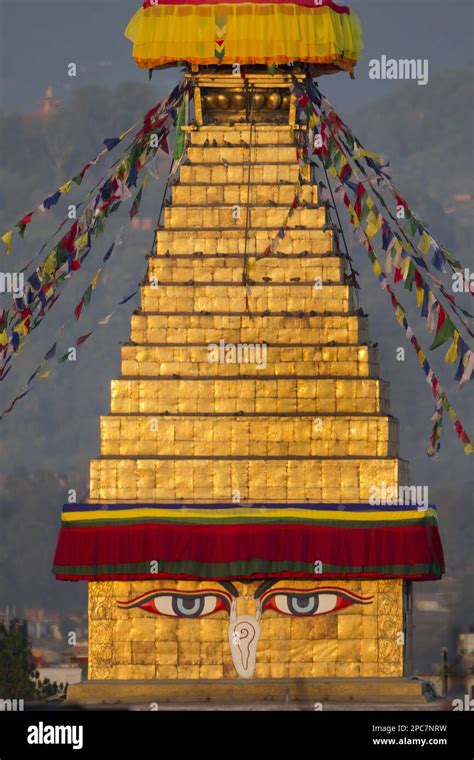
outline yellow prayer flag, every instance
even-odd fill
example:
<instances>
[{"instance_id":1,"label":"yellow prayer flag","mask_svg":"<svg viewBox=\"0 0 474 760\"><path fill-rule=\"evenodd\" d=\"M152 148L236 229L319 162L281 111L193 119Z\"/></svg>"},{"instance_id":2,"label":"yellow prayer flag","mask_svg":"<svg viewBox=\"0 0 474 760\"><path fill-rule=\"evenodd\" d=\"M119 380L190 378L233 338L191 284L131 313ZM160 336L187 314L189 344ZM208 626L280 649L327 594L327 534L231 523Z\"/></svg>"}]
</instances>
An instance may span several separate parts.
<instances>
[{"instance_id":1,"label":"yellow prayer flag","mask_svg":"<svg viewBox=\"0 0 474 760\"><path fill-rule=\"evenodd\" d=\"M57 258L56 254L56 250L53 250L47 257L44 262L42 269L42 272L49 276L53 274L56 269Z\"/></svg>"},{"instance_id":2,"label":"yellow prayer flag","mask_svg":"<svg viewBox=\"0 0 474 760\"><path fill-rule=\"evenodd\" d=\"M458 349L459 331L455 330L453 335L453 339L451 345L446 354L444 359L445 363L449 363L453 364L456 360L458 355Z\"/></svg>"},{"instance_id":3,"label":"yellow prayer flag","mask_svg":"<svg viewBox=\"0 0 474 760\"><path fill-rule=\"evenodd\" d=\"M8 344L8 336L5 330L3 330L0 334L0 346L4 346Z\"/></svg>"},{"instance_id":4,"label":"yellow prayer flag","mask_svg":"<svg viewBox=\"0 0 474 760\"><path fill-rule=\"evenodd\" d=\"M25 323L26 323L26 319L21 322L15 326L15 331L22 335L28 335L29 331Z\"/></svg>"},{"instance_id":5,"label":"yellow prayer flag","mask_svg":"<svg viewBox=\"0 0 474 760\"><path fill-rule=\"evenodd\" d=\"M369 240L373 238L380 228L381 224L381 218L380 214L375 214L371 209L367 218L367 224L365 232Z\"/></svg>"},{"instance_id":6,"label":"yellow prayer flag","mask_svg":"<svg viewBox=\"0 0 474 760\"><path fill-rule=\"evenodd\" d=\"M420 307L422 306L424 298L424 291L423 287L416 287L416 292L417 306Z\"/></svg>"},{"instance_id":7,"label":"yellow prayer flag","mask_svg":"<svg viewBox=\"0 0 474 760\"><path fill-rule=\"evenodd\" d=\"M409 257L405 257L402 262L401 269L402 275L404 280L406 280L410 266L411 261Z\"/></svg>"},{"instance_id":8,"label":"yellow prayer flag","mask_svg":"<svg viewBox=\"0 0 474 760\"><path fill-rule=\"evenodd\" d=\"M359 149L356 155L358 156L371 158L375 161L379 163L382 163L382 159L380 155L374 152L369 151L364 149Z\"/></svg>"},{"instance_id":9,"label":"yellow prayer flag","mask_svg":"<svg viewBox=\"0 0 474 760\"><path fill-rule=\"evenodd\" d=\"M382 269L378 260L375 260L373 263L373 270L376 275L380 275L382 271Z\"/></svg>"},{"instance_id":10,"label":"yellow prayer flag","mask_svg":"<svg viewBox=\"0 0 474 760\"><path fill-rule=\"evenodd\" d=\"M426 255L429 251L431 247L432 239L429 234L424 230L418 245L418 249L422 251L422 253Z\"/></svg>"},{"instance_id":11,"label":"yellow prayer flag","mask_svg":"<svg viewBox=\"0 0 474 760\"><path fill-rule=\"evenodd\" d=\"M8 256L11 252L12 244L13 233L13 229L11 229L11 230L7 232L2 236L2 240L6 246L6 250L5 252Z\"/></svg>"},{"instance_id":12,"label":"yellow prayer flag","mask_svg":"<svg viewBox=\"0 0 474 760\"><path fill-rule=\"evenodd\" d=\"M452 406L449 404L448 406L444 405L444 407L446 410L448 414L448 415L452 420L457 421L457 418L456 413Z\"/></svg>"},{"instance_id":13,"label":"yellow prayer flag","mask_svg":"<svg viewBox=\"0 0 474 760\"><path fill-rule=\"evenodd\" d=\"M88 233L84 233L76 238L75 245L76 243L76 249L78 252L88 245Z\"/></svg>"},{"instance_id":14,"label":"yellow prayer flag","mask_svg":"<svg viewBox=\"0 0 474 760\"><path fill-rule=\"evenodd\" d=\"M405 316L405 312L401 305L396 306L395 315L398 323L403 326L403 321Z\"/></svg>"},{"instance_id":15,"label":"yellow prayer flag","mask_svg":"<svg viewBox=\"0 0 474 760\"><path fill-rule=\"evenodd\" d=\"M93 278L91 282L92 288L95 289L97 285L101 275L102 269L100 268L96 273Z\"/></svg>"},{"instance_id":16,"label":"yellow prayer flag","mask_svg":"<svg viewBox=\"0 0 474 760\"><path fill-rule=\"evenodd\" d=\"M403 246L399 240L396 240L393 246L393 253L394 263L396 268L400 268L402 261L402 254Z\"/></svg>"},{"instance_id":17,"label":"yellow prayer flag","mask_svg":"<svg viewBox=\"0 0 474 760\"><path fill-rule=\"evenodd\" d=\"M60 187L59 190L62 193L69 193L71 189L72 184L72 180L69 180Z\"/></svg>"},{"instance_id":18,"label":"yellow prayer flag","mask_svg":"<svg viewBox=\"0 0 474 760\"><path fill-rule=\"evenodd\" d=\"M38 379L46 379L51 374L51 370L46 370L45 372L38 376Z\"/></svg>"}]
</instances>

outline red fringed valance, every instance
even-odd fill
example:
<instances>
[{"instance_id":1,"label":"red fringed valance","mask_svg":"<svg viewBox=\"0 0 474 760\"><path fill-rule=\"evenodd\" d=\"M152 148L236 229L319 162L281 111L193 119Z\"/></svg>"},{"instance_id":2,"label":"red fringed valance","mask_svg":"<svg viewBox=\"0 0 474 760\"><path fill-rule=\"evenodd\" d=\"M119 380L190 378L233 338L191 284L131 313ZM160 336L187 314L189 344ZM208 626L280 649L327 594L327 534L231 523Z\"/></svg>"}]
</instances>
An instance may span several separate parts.
<instances>
[{"instance_id":1,"label":"red fringed valance","mask_svg":"<svg viewBox=\"0 0 474 760\"><path fill-rule=\"evenodd\" d=\"M421 580L440 578L444 570L444 559L434 508L421 511L414 508L374 508L367 505L269 505L254 507L211 505L204 507L183 507L176 505L67 505L63 514L63 523L58 542L53 570L59 580L77 580L173 578L193 579L280 578L407 578Z\"/></svg>"}]
</instances>

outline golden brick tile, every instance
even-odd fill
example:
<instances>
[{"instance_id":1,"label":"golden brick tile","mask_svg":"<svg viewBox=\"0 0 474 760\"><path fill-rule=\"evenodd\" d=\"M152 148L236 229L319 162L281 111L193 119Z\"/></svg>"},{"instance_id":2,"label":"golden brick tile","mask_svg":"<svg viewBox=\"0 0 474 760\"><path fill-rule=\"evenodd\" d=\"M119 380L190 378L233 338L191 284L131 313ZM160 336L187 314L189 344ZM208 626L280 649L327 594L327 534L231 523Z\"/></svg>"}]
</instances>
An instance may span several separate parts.
<instances>
[{"instance_id":1,"label":"golden brick tile","mask_svg":"<svg viewBox=\"0 0 474 760\"><path fill-rule=\"evenodd\" d=\"M178 662L178 644L174 641L169 642L167 641L156 641L156 661L160 666L167 665L176 665Z\"/></svg>"},{"instance_id":2,"label":"golden brick tile","mask_svg":"<svg viewBox=\"0 0 474 760\"><path fill-rule=\"evenodd\" d=\"M222 642L222 629L225 624L225 621L219 620L204 619L199 621L199 640L202 642Z\"/></svg>"},{"instance_id":3,"label":"golden brick tile","mask_svg":"<svg viewBox=\"0 0 474 760\"><path fill-rule=\"evenodd\" d=\"M202 679L218 679L223 678L223 665L201 665L199 671L199 677Z\"/></svg>"},{"instance_id":4,"label":"golden brick tile","mask_svg":"<svg viewBox=\"0 0 474 760\"><path fill-rule=\"evenodd\" d=\"M378 651L378 644L377 639L368 638L364 638L361 642L360 651L360 662L375 662L379 660Z\"/></svg>"},{"instance_id":5,"label":"golden brick tile","mask_svg":"<svg viewBox=\"0 0 474 760\"><path fill-rule=\"evenodd\" d=\"M291 665L289 663L280 661L282 662L272 662L270 665L270 678L288 678L290 673L290 669Z\"/></svg>"},{"instance_id":6,"label":"golden brick tile","mask_svg":"<svg viewBox=\"0 0 474 760\"><path fill-rule=\"evenodd\" d=\"M274 640L269 642L270 662L275 663L287 663L292 659L292 655L290 651L291 642L287 640Z\"/></svg>"},{"instance_id":7,"label":"golden brick tile","mask_svg":"<svg viewBox=\"0 0 474 760\"><path fill-rule=\"evenodd\" d=\"M142 664L146 664L155 659L155 641L131 641L132 659L132 663Z\"/></svg>"},{"instance_id":8,"label":"golden brick tile","mask_svg":"<svg viewBox=\"0 0 474 760\"><path fill-rule=\"evenodd\" d=\"M143 619L129 620L131 619L114 620L112 628L114 641L153 641L155 637L155 622L153 618L144 618Z\"/></svg>"},{"instance_id":9,"label":"golden brick tile","mask_svg":"<svg viewBox=\"0 0 474 760\"><path fill-rule=\"evenodd\" d=\"M360 662L360 677L376 677L379 675L378 668L378 663L370 663Z\"/></svg>"},{"instance_id":10,"label":"golden brick tile","mask_svg":"<svg viewBox=\"0 0 474 760\"><path fill-rule=\"evenodd\" d=\"M259 662L257 657L257 661L255 671L255 677L257 678L266 679L271 677L271 663L263 663ZM235 668L234 671L235 674Z\"/></svg>"},{"instance_id":11,"label":"golden brick tile","mask_svg":"<svg viewBox=\"0 0 474 760\"><path fill-rule=\"evenodd\" d=\"M360 655L361 643L360 639L348 639L346 640L339 640L337 644L337 649L336 662L360 662Z\"/></svg>"},{"instance_id":12,"label":"golden brick tile","mask_svg":"<svg viewBox=\"0 0 474 760\"><path fill-rule=\"evenodd\" d=\"M261 630L261 641L289 641L291 637L291 625L289 617L278 616L270 617L270 613L265 612L265 617L262 621Z\"/></svg>"},{"instance_id":13,"label":"golden brick tile","mask_svg":"<svg viewBox=\"0 0 474 760\"><path fill-rule=\"evenodd\" d=\"M308 675L313 678L321 678L334 677L336 673L336 663L332 662L322 662L314 661L308 668Z\"/></svg>"},{"instance_id":14,"label":"golden brick tile","mask_svg":"<svg viewBox=\"0 0 474 760\"><path fill-rule=\"evenodd\" d=\"M162 664L164 665L157 664L155 668L155 678L162 680L166 680L168 679L173 680L178 678L178 667L175 665L170 665Z\"/></svg>"},{"instance_id":15,"label":"golden brick tile","mask_svg":"<svg viewBox=\"0 0 474 760\"><path fill-rule=\"evenodd\" d=\"M322 640L314 641L312 650L313 652L313 662L335 662L338 657L338 650L339 644L336 639L328 639L326 640Z\"/></svg>"},{"instance_id":16,"label":"golden brick tile","mask_svg":"<svg viewBox=\"0 0 474 760\"><path fill-rule=\"evenodd\" d=\"M337 616L338 624L338 636L339 640L350 639L357 639L361 638L363 634L362 627L362 615L358 614L346 615L348 614L340 614ZM354 608L348 608L347 612Z\"/></svg>"},{"instance_id":17,"label":"golden brick tile","mask_svg":"<svg viewBox=\"0 0 474 760\"><path fill-rule=\"evenodd\" d=\"M360 662L337 662L336 667L335 676L343 678L350 677L360 677Z\"/></svg>"},{"instance_id":18,"label":"golden brick tile","mask_svg":"<svg viewBox=\"0 0 474 760\"><path fill-rule=\"evenodd\" d=\"M176 638L179 643L190 642L197 642L201 640L200 631L199 620L183 620L182 619L175 621L169 621L175 624L174 625L176 633L175 634Z\"/></svg>"},{"instance_id":19,"label":"golden brick tile","mask_svg":"<svg viewBox=\"0 0 474 760\"><path fill-rule=\"evenodd\" d=\"M190 665L182 664L178 664L177 671L177 679L199 679L200 675L200 670L198 664Z\"/></svg>"},{"instance_id":20,"label":"golden brick tile","mask_svg":"<svg viewBox=\"0 0 474 760\"><path fill-rule=\"evenodd\" d=\"M114 665L132 665L132 642L124 642L114 641L113 649L113 657Z\"/></svg>"},{"instance_id":21,"label":"golden brick tile","mask_svg":"<svg viewBox=\"0 0 474 760\"><path fill-rule=\"evenodd\" d=\"M257 663L269 663L271 660L272 642L260 639L258 644L257 655Z\"/></svg>"},{"instance_id":22,"label":"golden brick tile","mask_svg":"<svg viewBox=\"0 0 474 760\"><path fill-rule=\"evenodd\" d=\"M202 642L200 647L201 665L222 665L223 649L223 643L214 641L212 642Z\"/></svg>"},{"instance_id":23,"label":"golden brick tile","mask_svg":"<svg viewBox=\"0 0 474 760\"><path fill-rule=\"evenodd\" d=\"M115 667L116 678L120 680L147 680L155 678L156 668L155 662L152 664L137 664L118 666Z\"/></svg>"},{"instance_id":24,"label":"golden brick tile","mask_svg":"<svg viewBox=\"0 0 474 760\"><path fill-rule=\"evenodd\" d=\"M311 640L296 640L292 639L290 643L290 655L289 660L292 662L313 662L313 653L315 642Z\"/></svg>"},{"instance_id":25,"label":"golden brick tile","mask_svg":"<svg viewBox=\"0 0 474 760\"><path fill-rule=\"evenodd\" d=\"M362 618L362 639L377 639L377 618L375 615L365 616L365 614Z\"/></svg>"},{"instance_id":26,"label":"golden brick tile","mask_svg":"<svg viewBox=\"0 0 474 760\"><path fill-rule=\"evenodd\" d=\"M306 663L294 663L290 662L288 666L288 678L306 678L311 676L312 667L312 663L304 662Z\"/></svg>"}]
</instances>

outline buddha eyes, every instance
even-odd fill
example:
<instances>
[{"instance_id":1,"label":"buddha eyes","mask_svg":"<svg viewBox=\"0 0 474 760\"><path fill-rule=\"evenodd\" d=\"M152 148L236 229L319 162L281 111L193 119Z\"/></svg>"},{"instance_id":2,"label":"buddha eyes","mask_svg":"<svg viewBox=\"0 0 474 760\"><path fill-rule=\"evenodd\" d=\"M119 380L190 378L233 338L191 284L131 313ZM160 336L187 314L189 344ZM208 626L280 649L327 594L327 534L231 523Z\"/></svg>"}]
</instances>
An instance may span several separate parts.
<instances>
[{"instance_id":1,"label":"buddha eyes","mask_svg":"<svg viewBox=\"0 0 474 760\"><path fill-rule=\"evenodd\" d=\"M191 618L200 618L223 610L230 611L231 600L230 595L212 590L204 590L197 592L179 592L168 590L153 591L131 600L123 602L118 602L118 606L123 609L128 609L137 607L153 614L170 617Z\"/></svg>"},{"instance_id":2,"label":"buddha eyes","mask_svg":"<svg viewBox=\"0 0 474 760\"><path fill-rule=\"evenodd\" d=\"M305 617L320 615L340 610L353 604L370 604L373 597L362 597L346 590L333 587L308 590L280 589L266 592L262 601L262 611L271 609L285 615Z\"/></svg>"},{"instance_id":3,"label":"buddha eyes","mask_svg":"<svg viewBox=\"0 0 474 760\"><path fill-rule=\"evenodd\" d=\"M129 601L116 602L121 609L139 608L152 614L169 617L186 618L200 618L222 611L230 612L233 596L228 592L215 589L202 589L197 592L177 591L169 589L149 592ZM297 617L306 617L320 615L340 610L353 604L370 604L373 597L364 597L338 587L321 587L314 589L299 590L292 588L267 589L259 598L262 613L266 610L273 610L282 614Z\"/></svg>"}]
</instances>

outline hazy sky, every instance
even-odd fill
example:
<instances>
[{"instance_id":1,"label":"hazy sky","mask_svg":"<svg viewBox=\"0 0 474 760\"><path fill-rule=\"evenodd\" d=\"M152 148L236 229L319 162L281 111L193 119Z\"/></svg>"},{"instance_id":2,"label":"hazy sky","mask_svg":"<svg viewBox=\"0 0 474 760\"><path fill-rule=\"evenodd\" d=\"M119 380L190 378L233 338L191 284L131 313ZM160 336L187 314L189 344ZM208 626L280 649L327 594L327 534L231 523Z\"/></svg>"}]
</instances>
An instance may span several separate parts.
<instances>
[{"instance_id":1,"label":"hazy sky","mask_svg":"<svg viewBox=\"0 0 474 760\"><path fill-rule=\"evenodd\" d=\"M0 107L6 110L32 111L49 83L53 84L55 93L61 100L66 99L71 89L92 83L114 85L125 80L147 82L147 74L136 66L131 57L131 44L123 37L123 29L140 2L133 0L0 0L1 22ZM339 74L325 80L325 90L335 102L349 110L366 104L398 86L399 82L368 80L368 61L383 54L397 58L428 58L431 72L466 64L473 59L474 3L470 0L354 0L350 5L361 15L365 45L364 56L358 67L356 81L351 81L347 75ZM154 73L152 85L160 90L167 87L176 73ZM67 77L67 65L70 61L78 65L78 76L74 79ZM414 81L408 86L419 87Z\"/></svg>"}]
</instances>

